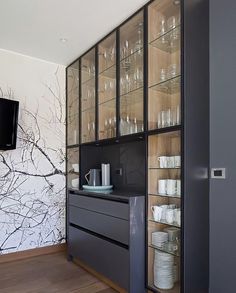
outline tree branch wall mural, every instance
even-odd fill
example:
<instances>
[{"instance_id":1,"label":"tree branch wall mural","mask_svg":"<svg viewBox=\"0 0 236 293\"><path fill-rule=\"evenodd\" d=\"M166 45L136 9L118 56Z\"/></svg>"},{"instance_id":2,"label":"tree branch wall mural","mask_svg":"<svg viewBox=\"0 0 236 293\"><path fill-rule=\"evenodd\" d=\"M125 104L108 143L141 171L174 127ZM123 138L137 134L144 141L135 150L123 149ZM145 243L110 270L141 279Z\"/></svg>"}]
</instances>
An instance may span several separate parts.
<instances>
[{"instance_id":1,"label":"tree branch wall mural","mask_svg":"<svg viewBox=\"0 0 236 293\"><path fill-rule=\"evenodd\" d=\"M64 66L58 66L54 65L50 65L51 74L47 81L40 79L38 89L37 99L29 100L33 97L18 97L15 93L14 88L1 86L0 91L0 96L5 98L19 100L20 102L20 111L17 140L17 149L12 151L0 151L0 254L60 243L64 241L65 237L65 117Z\"/></svg>"}]
</instances>

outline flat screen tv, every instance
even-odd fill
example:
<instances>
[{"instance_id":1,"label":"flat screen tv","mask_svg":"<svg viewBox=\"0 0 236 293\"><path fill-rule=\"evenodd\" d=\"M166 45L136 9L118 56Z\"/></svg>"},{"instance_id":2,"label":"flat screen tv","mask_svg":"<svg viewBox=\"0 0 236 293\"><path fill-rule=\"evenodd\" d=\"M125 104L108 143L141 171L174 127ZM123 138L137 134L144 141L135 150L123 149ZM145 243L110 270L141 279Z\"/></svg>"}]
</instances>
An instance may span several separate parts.
<instances>
[{"instance_id":1,"label":"flat screen tv","mask_svg":"<svg viewBox=\"0 0 236 293\"><path fill-rule=\"evenodd\" d=\"M17 130L18 118L19 106L19 102L2 98L0 98L0 150L9 150L14 149L16 148Z\"/></svg>"}]
</instances>

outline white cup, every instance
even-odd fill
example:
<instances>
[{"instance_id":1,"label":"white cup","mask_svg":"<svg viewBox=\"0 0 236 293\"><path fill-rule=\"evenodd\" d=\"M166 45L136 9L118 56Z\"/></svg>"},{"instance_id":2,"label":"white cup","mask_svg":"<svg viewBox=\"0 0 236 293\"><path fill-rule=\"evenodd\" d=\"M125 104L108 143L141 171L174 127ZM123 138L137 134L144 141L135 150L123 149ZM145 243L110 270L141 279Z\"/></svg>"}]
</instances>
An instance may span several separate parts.
<instances>
[{"instance_id":1,"label":"white cup","mask_svg":"<svg viewBox=\"0 0 236 293\"><path fill-rule=\"evenodd\" d=\"M159 166L161 168L167 168L168 166L168 157L166 156L160 156L159 158L158 156Z\"/></svg>"},{"instance_id":2,"label":"white cup","mask_svg":"<svg viewBox=\"0 0 236 293\"><path fill-rule=\"evenodd\" d=\"M151 206L152 214L153 212L153 217L155 221L160 221L162 217L162 210L161 206Z\"/></svg>"},{"instance_id":3,"label":"white cup","mask_svg":"<svg viewBox=\"0 0 236 293\"><path fill-rule=\"evenodd\" d=\"M175 209L176 207L176 205L174 204L169 204L168 207L168 209Z\"/></svg>"},{"instance_id":4,"label":"white cup","mask_svg":"<svg viewBox=\"0 0 236 293\"><path fill-rule=\"evenodd\" d=\"M77 179L72 179L71 184L73 188L79 188L79 178L75 178Z\"/></svg>"},{"instance_id":5,"label":"white cup","mask_svg":"<svg viewBox=\"0 0 236 293\"><path fill-rule=\"evenodd\" d=\"M158 181L158 194L163 195L167 194L166 193L167 184L167 180L165 179L161 179L159 180Z\"/></svg>"},{"instance_id":6,"label":"white cup","mask_svg":"<svg viewBox=\"0 0 236 293\"><path fill-rule=\"evenodd\" d=\"M166 192L168 195L175 195L176 193L176 180L172 179L168 179L167 181Z\"/></svg>"},{"instance_id":7,"label":"white cup","mask_svg":"<svg viewBox=\"0 0 236 293\"><path fill-rule=\"evenodd\" d=\"M166 220L166 213L168 209L169 206L167 205L162 205L160 206L162 210L161 216L161 220L165 222Z\"/></svg>"},{"instance_id":8,"label":"white cup","mask_svg":"<svg viewBox=\"0 0 236 293\"><path fill-rule=\"evenodd\" d=\"M174 217L174 209L167 209L166 212L166 222L169 224L173 224L175 218Z\"/></svg>"},{"instance_id":9,"label":"white cup","mask_svg":"<svg viewBox=\"0 0 236 293\"><path fill-rule=\"evenodd\" d=\"M175 157L174 156L170 156L169 158L168 156L168 168L175 168Z\"/></svg>"},{"instance_id":10,"label":"white cup","mask_svg":"<svg viewBox=\"0 0 236 293\"><path fill-rule=\"evenodd\" d=\"M72 164L72 168L74 169L74 172L79 172L79 164Z\"/></svg>"},{"instance_id":11,"label":"white cup","mask_svg":"<svg viewBox=\"0 0 236 293\"><path fill-rule=\"evenodd\" d=\"M181 196L181 180L176 180L176 194L179 196Z\"/></svg>"},{"instance_id":12,"label":"white cup","mask_svg":"<svg viewBox=\"0 0 236 293\"><path fill-rule=\"evenodd\" d=\"M174 220L179 227L181 224L181 211L178 207L178 209L175 209L174 212Z\"/></svg>"},{"instance_id":13,"label":"white cup","mask_svg":"<svg viewBox=\"0 0 236 293\"><path fill-rule=\"evenodd\" d=\"M180 168L181 166L181 156L174 156L174 167L176 168Z\"/></svg>"}]
</instances>

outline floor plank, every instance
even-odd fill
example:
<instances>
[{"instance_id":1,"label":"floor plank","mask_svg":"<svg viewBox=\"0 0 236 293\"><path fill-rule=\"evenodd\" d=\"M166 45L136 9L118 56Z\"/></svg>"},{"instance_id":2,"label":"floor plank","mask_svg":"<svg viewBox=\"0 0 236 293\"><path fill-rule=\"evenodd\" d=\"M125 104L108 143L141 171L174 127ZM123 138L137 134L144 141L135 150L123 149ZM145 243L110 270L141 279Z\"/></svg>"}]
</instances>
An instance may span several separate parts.
<instances>
[{"instance_id":1,"label":"floor plank","mask_svg":"<svg viewBox=\"0 0 236 293\"><path fill-rule=\"evenodd\" d=\"M4 263L0 265L0 293L113 293L117 292L106 285L80 267L71 262L68 262L64 253L55 254L40 256L14 262Z\"/></svg>"}]
</instances>

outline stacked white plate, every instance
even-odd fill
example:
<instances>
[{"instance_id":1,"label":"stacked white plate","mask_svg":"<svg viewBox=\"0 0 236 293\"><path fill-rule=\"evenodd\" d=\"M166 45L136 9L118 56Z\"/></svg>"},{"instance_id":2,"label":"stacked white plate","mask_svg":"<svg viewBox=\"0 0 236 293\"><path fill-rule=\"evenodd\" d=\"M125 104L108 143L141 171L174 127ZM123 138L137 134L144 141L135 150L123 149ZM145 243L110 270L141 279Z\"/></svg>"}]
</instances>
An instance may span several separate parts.
<instances>
[{"instance_id":1,"label":"stacked white plate","mask_svg":"<svg viewBox=\"0 0 236 293\"><path fill-rule=\"evenodd\" d=\"M169 289L173 288L174 284L174 272L173 268L174 264L174 256L167 253L156 251L155 250L154 267L154 284L157 288L164 289Z\"/></svg>"},{"instance_id":2,"label":"stacked white plate","mask_svg":"<svg viewBox=\"0 0 236 293\"><path fill-rule=\"evenodd\" d=\"M153 232L152 235L152 245L156 246L160 248L162 248L165 242L166 243L168 240L168 234L167 232L157 231L158 232Z\"/></svg>"}]
</instances>

